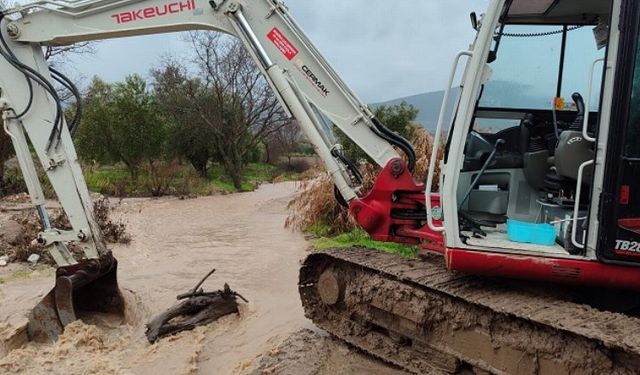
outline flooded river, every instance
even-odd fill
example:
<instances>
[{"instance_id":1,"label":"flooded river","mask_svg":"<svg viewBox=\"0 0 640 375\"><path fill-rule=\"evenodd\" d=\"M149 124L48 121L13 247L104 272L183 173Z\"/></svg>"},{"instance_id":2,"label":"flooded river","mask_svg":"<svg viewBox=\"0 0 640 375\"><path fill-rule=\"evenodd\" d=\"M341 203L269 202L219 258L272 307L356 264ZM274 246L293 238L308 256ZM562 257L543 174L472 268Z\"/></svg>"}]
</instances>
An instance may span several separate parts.
<instances>
[{"instance_id":1,"label":"flooded river","mask_svg":"<svg viewBox=\"0 0 640 375\"><path fill-rule=\"evenodd\" d=\"M307 329L318 330L304 317L297 289L297 278L300 261L305 257L308 244L300 233L283 228L287 203L296 190L293 182L263 186L255 192L184 200L172 198L153 200L125 200L116 213L126 220L134 241L128 245L116 245L113 250L119 262L119 281L127 302L127 315L124 322L107 317L94 316L87 320L73 323L56 343L46 344L30 343L5 355L0 350L0 373L143 374L241 374L253 372L266 354L270 368L258 372L287 373L286 368L296 368L295 373L322 373L307 366L282 366L283 371L278 371L278 353L287 351L281 344L286 341L299 346L315 340ZM188 291L212 268L218 270L203 284L206 290L220 289L225 282L251 302L242 305L240 314L225 317L207 326L166 338L153 345L147 344L144 323L176 302L175 295ZM0 339L8 340L26 321L24 316L53 283L52 271L42 270L34 276L12 280L0 285ZM330 369L340 369L345 373L357 373L363 370L373 373L387 373L392 370L363 356L353 354L340 344L319 335L312 347L322 345L326 353L342 353L331 357L345 357L330 364ZM304 340L294 339L303 332ZM320 362L316 368L327 367Z\"/></svg>"}]
</instances>

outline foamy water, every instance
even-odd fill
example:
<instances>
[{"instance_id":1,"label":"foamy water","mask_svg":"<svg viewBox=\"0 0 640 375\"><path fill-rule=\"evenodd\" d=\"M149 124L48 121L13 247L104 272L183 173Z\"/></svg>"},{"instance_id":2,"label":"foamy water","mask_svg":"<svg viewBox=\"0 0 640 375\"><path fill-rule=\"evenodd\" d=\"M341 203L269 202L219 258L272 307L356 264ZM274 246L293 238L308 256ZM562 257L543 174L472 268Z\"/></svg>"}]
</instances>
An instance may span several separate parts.
<instances>
[{"instance_id":1,"label":"foamy water","mask_svg":"<svg viewBox=\"0 0 640 375\"><path fill-rule=\"evenodd\" d=\"M169 199L125 201L118 213L126 218L134 240L129 246L117 245L113 251L119 262L119 282L127 303L127 311L124 321L105 316L94 316L71 324L57 342L50 344L30 343L0 359L0 373L50 374L55 373L78 374L232 374L245 372L253 366L259 356L275 346L292 333L312 324L304 318L297 290L297 275L300 260L304 257L307 244L302 235L283 228L287 203L294 190L293 182L263 186L257 192L185 200ZM144 324L154 316L177 302L175 296L188 290L213 267L217 272L203 284L206 290L220 289L225 282L251 302L242 306L240 314L225 317L207 326L166 338L153 345L148 343L144 334ZM10 337L26 323L25 315L53 285L53 276L18 281L0 285L0 339Z\"/></svg>"}]
</instances>

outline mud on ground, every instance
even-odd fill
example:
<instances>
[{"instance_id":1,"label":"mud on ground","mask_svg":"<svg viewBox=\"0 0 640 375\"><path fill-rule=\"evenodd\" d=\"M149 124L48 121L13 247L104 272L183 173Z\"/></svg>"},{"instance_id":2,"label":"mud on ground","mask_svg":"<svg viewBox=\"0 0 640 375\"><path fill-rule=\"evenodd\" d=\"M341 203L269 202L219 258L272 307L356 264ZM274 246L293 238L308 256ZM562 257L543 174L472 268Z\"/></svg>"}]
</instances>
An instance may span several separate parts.
<instances>
[{"instance_id":1,"label":"mud on ground","mask_svg":"<svg viewBox=\"0 0 640 375\"><path fill-rule=\"evenodd\" d=\"M28 196L25 194L19 194L3 199L0 205L0 257L4 257L9 263L18 262L25 262L31 253L39 254L43 263L49 264L53 264L53 260L42 247L32 243L40 230L37 216L32 205L28 203ZM58 207L53 207L52 212L55 218L59 215L60 211Z\"/></svg>"},{"instance_id":2,"label":"mud on ground","mask_svg":"<svg viewBox=\"0 0 640 375\"><path fill-rule=\"evenodd\" d=\"M55 265L55 263L45 248L39 245L34 241L41 229L39 219L27 195L23 193L3 198L0 202L0 257L4 256L7 263L26 262L30 254L36 254L41 258L37 261L41 264ZM94 211L96 219L103 232L103 236L108 243L128 243L131 239L126 227L126 222L121 219L112 219L112 212L116 206L110 200L101 195L94 195ZM57 202L48 202L48 210L53 226L59 229L69 229L68 220ZM72 248L70 250L77 256L81 257L83 253Z\"/></svg>"},{"instance_id":3,"label":"mud on ground","mask_svg":"<svg viewBox=\"0 0 640 375\"><path fill-rule=\"evenodd\" d=\"M304 329L293 334L281 344L264 355L256 367L251 371L250 375L278 374L285 375L331 375L340 374L349 375L353 374L386 375L406 375L410 374L398 369L382 365L380 362L347 346L342 342L321 331Z\"/></svg>"}]
</instances>

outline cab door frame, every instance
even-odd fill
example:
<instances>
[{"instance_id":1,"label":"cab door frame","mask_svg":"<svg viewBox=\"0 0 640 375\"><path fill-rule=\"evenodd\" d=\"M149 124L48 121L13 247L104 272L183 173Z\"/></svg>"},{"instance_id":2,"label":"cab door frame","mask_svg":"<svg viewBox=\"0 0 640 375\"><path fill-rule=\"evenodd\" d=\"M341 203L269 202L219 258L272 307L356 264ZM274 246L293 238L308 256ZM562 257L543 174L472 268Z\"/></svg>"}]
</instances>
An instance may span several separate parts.
<instances>
[{"instance_id":1,"label":"cab door frame","mask_svg":"<svg viewBox=\"0 0 640 375\"><path fill-rule=\"evenodd\" d=\"M608 126L600 129L601 135L604 143L602 151L599 144L598 154L605 156L602 166L600 176L596 173L596 178L601 177L601 191L596 215L592 212L590 243L597 243L597 256L600 261L607 263L630 265L639 265L640 257L635 261L631 258L615 254L616 241L620 240L622 228L618 225L621 203L627 198L621 190L625 176L625 164L630 162L637 163L640 171L640 159L633 160L624 156L624 150L630 116L632 94L636 64L640 64L640 2L629 0L616 0L621 3L619 17L615 17L614 21L619 20L619 27L611 27L612 32L619 32L619 44L617 54L611 54L615 59L615 76L612 93L616 95L608 95L611 99L611 114ZM640 191L632 191L631 194L640 194ZM593 225L597 219L598 229ZM596 233L598 238L592 238Z\"/></svg>"}]
</instances>

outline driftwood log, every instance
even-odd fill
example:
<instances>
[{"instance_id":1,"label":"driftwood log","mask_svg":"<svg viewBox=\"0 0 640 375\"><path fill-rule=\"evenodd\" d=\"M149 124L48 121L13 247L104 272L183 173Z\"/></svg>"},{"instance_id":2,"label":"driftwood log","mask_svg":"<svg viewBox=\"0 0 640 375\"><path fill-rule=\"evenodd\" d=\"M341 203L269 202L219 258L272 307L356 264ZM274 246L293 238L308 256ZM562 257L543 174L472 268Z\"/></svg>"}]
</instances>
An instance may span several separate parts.
<instances>
[{"instance_id":1,"label":"driftwood log","mask_svg":"<svg viewBox=\"0 0 640 375\"><path fill-rule=\"evenodd\" d=\"M239 298L246 302L248 301L237 293L231 290L227 283L224 285L224 289L213 292L205 292L198 287L216 270L213 270L202 279L192 290L177 297L182 302L170 308L165 312L152 319L146 326L146 335L149 342L153 343L162 337L186 330L191 330L198 326L208 324L226 315L234 313L238 313L238 304L237 299Z\"/></svg>"}]
</instances>

